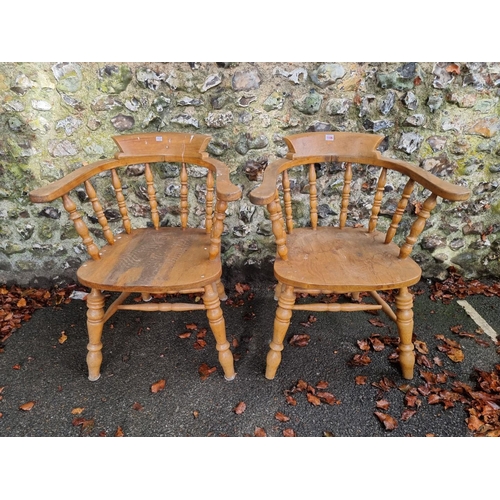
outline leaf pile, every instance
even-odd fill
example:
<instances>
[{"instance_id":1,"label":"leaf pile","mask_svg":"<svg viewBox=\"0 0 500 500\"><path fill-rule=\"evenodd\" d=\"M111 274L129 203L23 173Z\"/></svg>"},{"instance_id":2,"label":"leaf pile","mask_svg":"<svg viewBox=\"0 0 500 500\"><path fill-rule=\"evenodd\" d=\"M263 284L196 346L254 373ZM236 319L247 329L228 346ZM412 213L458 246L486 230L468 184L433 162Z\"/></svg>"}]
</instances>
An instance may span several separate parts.
<instances>
[{"instance_id":1,"label":"leaf pile","mask_svg":"<svg viewBox=\"0 0 500 500\"><path fill-rule=\"evenodd\" d=\"M340 400L336 399L332 393L324 391L326 390L329 384L325 381L320 381L314 386L303 380L299 379L289 390L285 390L286 401L288 405L295 406L298 404L296 397L296 393L305 393L307 401L314 406L318 406L324 403L330 405L341 404Z\"/></svg>"},{"instance_id":2,"label":"leaf pile","mask_svg":"<svg viewBox=\"0 0 500 500\"><path fill-rule=\"evenodd\" d=\"M470 280L464 280L453 266L448 269L449 276L444 281L432 283L430 299L434 301L440 300L445 304L450 304L454 298L462 299L472 295L500 296L500 282L490 285L483 283L476 279Z\"/></svg>"},{"instance_id":3,"label":"leaf pile","mask_svg":"<svg viewBox=\"0 0 500 500\"><path fill-rule=\"evenodd\" d=\"M0 343L5 342L15 330L20 328L23 323L31 319L33 312L38 309L45 307L51 307L71 302L70 294L75 290L76 285L71 286L63 289L46 289L24 288L16 286L7 287L4 285L0 287Z\"/></svg>"}]
</instances>

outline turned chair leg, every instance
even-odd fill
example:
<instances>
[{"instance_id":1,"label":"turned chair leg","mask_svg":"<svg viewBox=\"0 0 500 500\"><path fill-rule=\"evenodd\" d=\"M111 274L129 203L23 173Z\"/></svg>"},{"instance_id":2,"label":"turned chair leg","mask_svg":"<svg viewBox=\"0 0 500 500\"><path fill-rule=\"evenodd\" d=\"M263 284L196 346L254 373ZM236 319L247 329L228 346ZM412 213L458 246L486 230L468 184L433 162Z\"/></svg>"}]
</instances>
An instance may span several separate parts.
<instances>
[{"instance_id":1,"label":"turned chair leg","mask_svg":"<svg viewBox=\"0 0 500 500\"><path fill-rule=\"evenodd\" d=\"M274 296L274 300L278 301L279 299L279 297L284 289L285 285L281 284L283 283L278 282L275 287Z\"/></svg>"},{"instance_id":2,"label":"turned chair leg","mask_svg":"<svg viewBox=\"0 0 500 500\"><path fill-rule=\"evenodd\" d=\"M267 355L266 364L266 370L265 377L270 380L274 378L278 367L281 362L284 339L289 326L292 314L292 308L295 302L296 297L292 286L282 286L278 284L281 288L278 300L278 306L275 316L273 338L269 345L270 349Z\"/></svg>"},{"instance_id":3,"label":"turned chair leg","mask_svg":"<svg viewBox=\"0 0 500 500\"><path fill-rule=\"evenodd\" d=\"M220 300L222 301L226 301L228 297L227 297L224 286L220 280L215 283L215 284L218 295Z\"/></svg>"},{"instance_id":4,"label":"turned chair leg","mask_svg":"<svg viewBox=\"0 0 500 500\"><path fill-rule=\"evenodd\" d=\"M208 320L212 331L216 341L216 348L219 352L218 358L224 372L225 379L229 381L234 379L236 375L234 368L233 354L229 349L230 345L226 337L225 322L220 304L219 296L217 292L217 286L207 285L203 296L203 300L207 313Z\"/></svg>"},{"instance_id":5,"label":"turned chair leg","mask_svg":"<svg viewBox=\"0 0 500 500\"><path fill-rule=\"evenodd\" d=\"M90 381L95 381L99 379L100 375L100 369L102 361L102 346L101 339L103 327L104 307L105 300L100 291L96 289L92 289L90 293L87 297L87 325L89 340L87 347L88 353L86 359L89 373L88 377Z\"/></svg>"},{"instance_id":6,"label":"turned chair leg","mask_svg":"<svg viewBox=\"0 0 500 500\"><path fill-rule=\"evenodd\" d=\"M413 371L415 360L414 346L412 342L413 326L413 297L406 287L402 287L396 297L396 306L397 326L400 339L400 343L398 347L400 364L403 377L409 380L413 379Z\"/></svg>"}]
</instances>

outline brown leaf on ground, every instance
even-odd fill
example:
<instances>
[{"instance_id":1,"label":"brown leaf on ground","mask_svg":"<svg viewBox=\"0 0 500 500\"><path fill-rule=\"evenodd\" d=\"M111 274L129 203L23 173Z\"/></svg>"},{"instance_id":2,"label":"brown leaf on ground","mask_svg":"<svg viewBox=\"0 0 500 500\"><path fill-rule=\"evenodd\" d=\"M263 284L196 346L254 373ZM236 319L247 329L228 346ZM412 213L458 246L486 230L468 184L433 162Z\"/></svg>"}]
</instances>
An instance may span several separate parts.
<instances>
[{"instance_id":1,"label":"brown leaf on ground","mask_svg":"<svg viewBox=\"0 0 500 500\"><path fill-rule=\"evenodd\" d=\"M437 394L433 393L429 395L427 399L428 403L428 404L432 405L433 404L437 404L441 402L441 397Z\"/></svg>"},{"instance_id":2,"label":"brown leaf on ground","mask_svg":"<svg viewBox=\"0 0 500 500\"><path fill-rule=\"evenodd\" d=\"M329 385L330 384L326 381L324 381L322 380L317 383L315 387L318 389L326 389Z\"/></svg>"},{"instance_id":3,"label":"brown leaf on ground","mask_svg":"<svg viewBox=\"0 0 500 500\"><path fill-rule=\"evenodd\" d=\"M215 367L209 367L209 365L205 363L203 363L199 366L198 370L201 380L205 380L213 373L218 369L214 366Z\"/></svg>"},{"instance_id":4,"label":"brown leaf on ground","mask_svg":"<svg viewBox=\"0 0 500 500\"><path fill-rule=\"evenodd\" d=\"M198 339L193 345L194 349L197 350L201 350L205 348L207 344L207 342L202 339Z\"/></svg>"},{"instance_id":5,"label":"brown leaf on ground","mask_svg":"<svg viewBox=\"0 0 500 500\"><path fill-rule=\"evenodd\" d=\"M376 401L376 406L378 409L387 410L388 410L390 406L390 402L384 399L383 399Z\"/></svg>"},{"instance_id":6,"label":"brown leaf on ground","mask_svg":"<svg viewBox=\"0 0 500 500\"><path fill-rule=\"evenodd\" d=\"M457 363L459 362L463 362L464 358L464 354L462 350L457 348L450 348L446 353L446 354L452 361Z\"/></svg>"},{"instance_id":7,"label":"brown leaf on ground","mask_svg":"<svg viewBox=\"0 0 500 500\"><path fill-rule=\"evenodd\" d=\"M193 323L190 323L185 325L188 330L197 330L198 328L198 326L197 325Z\"/></svg>"},{"instance_id":8,"label":"brown leaf on ground","mask_svg":"<svg viewBox=\"0 0 500 500\"><path fill-rule=\"evenodd\" d=\"M67 339L68 338L64 331L63 332L62 330L61 335L58 340L59 344L63 344Z\"/></svg>"},{"instance_id":9,"label":"brown leaf on ground","mask_svg":"<svg viewBox=\"0 0 500 500\"><path fill-rule=\"evenodd\" d=\"M295 406L297 405L297 401L292 396L288 395L287 394L286 399L287 404L292 405L290 406Z\"/></svg>"},{"instance_id":10,"label":"brown leaf on ground","mask_svg":"<svg viewBox=\"0 0 500 500\"><path fill-rule=\"evenodd\" d=\"M373 326L380 327L385 327L387 326L384 322L377 318L373 318L368 320Z\"/></svg>"},{"instance_id":11,"label":"brown leaf on ground","mask_svg":"<svg viewBox=\"0 0 500 500\"><path fill-rule=\"evenodd\" d=\"M257 437L267 437L267 434L264 428L256 427L254 431L254 436Z\"/></svg>"},{"instance_id":12,"label":"brown leaf on ground","mask_svg":"<svg viewBox=\"0 0 500 500\"><path fill-rule=\"evenodd\" d=\"M136 402L132 405L132 409L137 410L135 411L140 411L144 408L143 407L140 403Z\"/></svg>"},{"instance_id":13,"label":"brown leaf on ground","mask_svg":"<svg viewBox=\"0 0 500 500\"><path fill-rule=\"evenodd\" d=\"M297 436L294 430L290 428L286 428L288 429L283 430L283 436L286 437L295 437Z\"/></svg>"},{"instance_id":14,"label":"brown leaf on ground","mask_svg":"<svg viewBox=\"0 0 500 500\"><path fill-rule=\"evenodd\" d=\"M234 413L238 415L243 414L246 409L246 404L242 401L240 402L239 402L233 410Z\"/></svg>"},{"instance_id":15,"label":"brown leaf on ground","mask_svg":"<svg viewBox=\"0 0 500 500\"><path fill-rule=\"evenodd\" d=\"M296 384L295 387L299 392L306 390L308 386L307 382L301 379L299 379Z\"/></svg>"},{"instance_id":16,"label":"brown leaf on ground","mask_svg":"<svg viewBox=\"0 0 500 500\"><path fill-rule=\"evenodd\" d=\"M415 349L421 354L428 354L429 352L427 344L423 341L417 340L414 343Z\"/></svg>"},{"instance_id":17,"label":"brown leaf on ground","mask_svg":"<svg viewBox=\"0 0 500 500\"><path fill-rule=\"evenodd\" d=\"M396 387L396 384L391 380L387 377L383 377L379 382L373 382L372 385L373 386L378 388L385 392L389 391L392 388Z\"/></svg>"},{"instance_id":18,"label":"brown leaf on ground","mask_svg":"<svg viewBox=\"0 0 500 500\"><path fill-rule=\"evenodd\" d=\"M289 341L289 344L295 347L306 347L308 344L310 340L310 335L306 334L294 334Z\"/></svg>"},{"instance_id":19,"label":"brown leaf on ground","mask_svg":"<svg viewBox=\"0 0 500 500\"><path fill-rule=\"evenodd\" d=\"M350 365L355 366L363 366L367 365L371 363L371 358L366 354L355 354L349 363Z\"/></svg>"},{"instance_id":20,"label":"brown leaf on ground","mask_svg":"<svg viewBox=\"0 0 500 500\"><path fill-rule=\"evenodd\" d=\"M437 365L435 366L441 367L443 366L443 362L442 359L437 356L436 355L433 359L433 362Z\"/></svg>"},{"instance_id":21,"label":"brown leaf on ground","mask_svg":"<svg viewBox=\"0 0 500 500\"><path fill-rule=\"evenodd\" d=\"M74 426L81 426L81 431L87 433L93 432L92 431L95 423L94 419L87 419L81 417L73 419L72 424Z\"/></svg>"},{"instance_id":22,"label":"brown leaf on ground","mask_svg":"<svg viewBox=\"0 0 500 500\"><path fill-rule=\"evenodd\" d=\"M199 412L198 410L194 410L192 413L194 418L195 418L195 419L199 417Z\"/></svg>"},{"instance_id":23,"label":"brown leaf on ground","mask_svg":"<svg viewBox=\"0 0 500 500\"><path fill-rule=\"evenodd\" d=\"M315 395L320 399L321 402L326 403L330 405L339 404L340 402L334 396L334 395L328 392L319 392Z\"/></svg>"},{"instance_id":24,"label":"brown leaf on ground","mask_svg":"<svg viewBox=\"0 0 500 500\"><path fill-rule=\"evenodd\" d=\"M118 425L117 431L115 433L115 437L124 437L124 433L121 427L119 426Z\"/></svg>"},{"instance_id":25,"label":"brown leaf on ground","mask_svg":"<svg viewBox=\"0 0 500 500\"><path fill-rule=\"evenodd\" d=\"M19 409L23 411L31 411L35 404L34 400L29 402L25 403L20 406Z\"/></svg>"},{"instance_id":26,"label":"brown leaf on ground","mask_svg":"<svg viewBox=\"0 0 500 500\"><path fill-rule=\"evenodd\" d=\"M364 339L362 340L357 340L357 344L359 348L363 351L369 351L370 349L370 345L368 339Z\"/></svg>"},{"instance_id":27,"label":"brown leaf on ground","mask_svg":"<svg viewBox=\"0 0 500 500\"><path fill-rule=\"evenodd\" d=\"M191 336L191 332L185 332L183 333L177 335L177 336L182 339L189 338Z\"/></svg>"},{"instance_id":28,"label":"brown leaf on ground","mask_svg":"<svg viewBox=\"0 0 500 500\"><path fill-rule=\"evenodd\" d=\"M376 411L375 413L374 411L375 416L382 422L386 430L392 431L398 427L398 423L397 422L393 417L388 414Z\"/></svg>"},{"instance_id":29,"label":"brown leaf on ground","mask_svg":"<svg viewBox=\"0 0 500 500\"><path fill-rule=\"evenodd\" d=\"M416 414L416 410L405 409L402 414L401 417L401 421L406 421Z\"/></svg>"},{"instance_id":30,"label":"brown leaf on ground","mask_svg":"<svg viewBox=\"0 0 500 500\"><path fill-rule=\"evenodd\" d=\"M274 418L281 422L286 422L290 420L290 418L285 415L284 414L280 412L276 412Z\"/></svg>"},{"instance_id":31,"label":"brown leaf on ground","mask_svg":"<svg viewBox=\"0 0 500 500\"><path fill-rule=\"evenodd\" d=\"M365 385L367 382L367 377L365 376L356 376L355 381L356 385Z\"/></svg>"},{"instance_id":32,"label":"brown leaf on ground","mask_svg":"<svg viewBox=\"0 0 500 500\"><path fill-rule=\"evenodd\" d=\"M321 404L321 400L316 396L311 393L308 392L307 394L307 398L308 402L315 406L319 406Z\"/></svg>"},{"instance_id":33,"label":"brown leaf on ground","mask_svg":"<svg viewBox=\"0 0 500 500\"><path fill-rule=\"evenodd\" d=\"M379 338L375 337L370 337L370 339L369 339L372 345L373 350L377 352L378 352L382 351L385 347L385 345Z\"/></svg>"},{"instance_id":34,"label":"brown leaf on ground","mask_svg":"<svg viewBox=\"0 0 500 500\"><path fill-rule=\"evenodd\" d=\"M71 410L71 412L73 415L77 415L81 414L84 410L84 408L82 407L76 407Z\"/></svg>"},{"instance_id":35,"label":"brown leaf on ground","mask_svg":"<svg viewBox=\"0 0 500 500\"><path fill-rule=\"evenodd\" d=\"M150 389L152 393L157 393L163 390L164 390L166 383L165 379L161 379L151 385Z\"/></svg>"},{"instance_id":36,"label":"brown leaf on ground","mask_svg":"<svg viewBox=\"0 0 500 500\"><path fill-rule=\"evenodd\" d=\"M248 284L242 283L237 283L235 286L235 290L239 296L240 295L241 295L247 291L250 290L250 286Z\"/></svg>"}]
</instances>

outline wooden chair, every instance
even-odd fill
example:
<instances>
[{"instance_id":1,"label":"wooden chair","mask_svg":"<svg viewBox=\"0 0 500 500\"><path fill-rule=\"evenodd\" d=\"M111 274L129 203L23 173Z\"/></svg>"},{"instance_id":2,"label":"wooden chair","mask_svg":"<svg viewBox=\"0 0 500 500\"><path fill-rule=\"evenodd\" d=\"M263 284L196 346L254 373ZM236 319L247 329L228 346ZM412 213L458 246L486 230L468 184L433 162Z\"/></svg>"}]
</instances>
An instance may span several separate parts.
<instances>
[{"instance_id":1,"label":"wooden chair","mask_svg":"<svg viewBox=\"0 0 500 500\"><path fill-rule=\"evenodd\" d=\"M36 203L47 203L60 197L91 258L78 269L77 276L80 282L91 289L87 299L87 323L89 339L87 361L90 381L99 379L102 359L101 336L104 324L118 310L157 311L187 311L204 309L216 341L219 360L227 380L235 378L232 354L226 337L225 322L219 301L226 298L223 285L220 280L222 272L220 256L223 223L228 202L241 198L241 189L230 182L228 168L224 163L210 157L205 151L211 136L183 133L145 133L112 137L120 150L115 157L83 166L59 180L31 192L30 199ZM180 227L161 227L160 220L161 203L155 187L154 169L151 164L164 161L173 167L178 166L180 174L180 206L176 209L180 219ZM144 169L143 193L150 212L150 227L133 229L127 201L119 174L119 169L135 164ZM205 227L188 227L188 219L193 217L188 205L189 186L188 175L192 165L204 174L206 168L205 207L201 212ZM97 230L92 227L90 231L69 192L84 184L87 200L82 206L82 210L93 209L104 238L104 246L99 249L92 235ZM152 294L190 294L203 293L202 303L172 302L150 302ZM102 198L111 192L117 208L119 223L107 221L111 202L99 200L97 184L102 188ZM104 290L122 293L105 311ZM124 303L131 293L141 294L143 302ZM113 233L112 226L119 224Z\"/></svg>"},{"instance_id":2,"label":"wooden chair","mask_svg":"<svg viewBox=\"0 0 500 500\"><path fill-rule=\"evenodd\" d=\"M266 168L261 185L250 192L249 197L254 204L267 205L277 246L274 274L278 282L275 295L278 301L274 324L274 332L267 357L266 378L273 379L280 363L284 339L294 310L325 311L366 311L381 309L396 323L400 340L398 350L403 378L412 379L415 355L412 342L413 322L413 296L408 287L417 283L421 276L421 267L409 256L432 210L436 206L438 196L448 200L466 200L470 195L469 189L449 183L416 166L403 161L382 156L377 149L384 137L379 135L341 132L313 132L284 137L289 151L285 158L276 160ZM316 166L320 167L322 162L328 162L333 170L343 171L343 186L340 178L338 193L338 225L334 227L318 226L318 194ZM364 221L351 219L349 210L356 205L350 200L351 188L354 184L367 191L373 185L374 196ZM292 199L301 191L308 190L309 204L308 227L294 228ZM349 294L355 300L335 303L295 303L298 293L306 293L313 297L322 294ZM427 197L415 214L412 225L404 224L412 207L409 203L417 183L423 187ZM396 311L376 292L385 290L399 290L396 300ZM385 234L377 229L381 207L384 214L391 214ZM305 165L300 170L309 178L301 184L300 177L292 179L290 169ZM399 227L409 228L399 247L393 240ZM392 208L383 206L383 198L386 191L391 195ZM375 303L360 303L360 292L373 298ZM356 184L352 172L368 176ZM402 184L392 179L401 175L408 179ZM376 167L380 167L378 178L372 175ZM386 183L390 175L392 184ZM370 185L370 175L375 181Z\"/></svg>"}]
</instances>

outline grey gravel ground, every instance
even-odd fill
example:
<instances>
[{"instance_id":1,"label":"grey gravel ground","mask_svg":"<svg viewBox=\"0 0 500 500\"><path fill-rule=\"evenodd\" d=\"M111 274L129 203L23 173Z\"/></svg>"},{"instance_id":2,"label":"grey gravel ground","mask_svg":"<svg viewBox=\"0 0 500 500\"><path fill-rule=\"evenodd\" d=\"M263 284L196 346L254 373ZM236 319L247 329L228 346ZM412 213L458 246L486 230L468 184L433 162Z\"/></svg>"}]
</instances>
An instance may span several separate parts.
<instances>
[{"instance_id":1,"label":"grey gravel ground","mask_svg":"<svg viewBox=\"0 0 500 500\"><path fill-rule=\"evenodd\" d=\"M442 404L429 405L423 397L419 410L407 421L400 420L404 409L404 393L397 388L407 383L401 376L397 364L387 359L395 349L389 345L379 352L368 352L372 362L365 366L349 366L354 355L362 353L357 342L374 334L395 335L396 328L386 317L363 313L315 313L316 322L306 326L309 312L294 312L287 339L296 334L310 334L309 345L295 348L287 342L276 378L268 382L263 374L276 303L273 299L272 283L250 283L250 290L238 297L234 282L227 284L230 301L223 305L229 341L234 342L237 376L233 382L225 381L218 363L213 338L207 333L205 347L197 351L194 347L196 330L187 340L177 336L187 331L186 324L195 323L199 329L209 327L204 313L154 313L120 312L105 325L102 376L97 382L87 381L85 359L86 352L85 303L80 299L56 308L41 309L6 341L4 353L0 354L2 398L0 402L0 436L113 436L118 434L141 437L182 436L253 436L257 431L270 436L280 436L292 431L299 437L344 437L411 436L464 437L472 435L466 424L467 410L461 402L445 410ZM441 368L416 366L415 387L423 382L418 370L442 371L449 370L461 381L474 385L474 368L491 371L500 359L493 341L482 334L488 345L480 345L472 339L459 337L449 329L460 324L464 330L474 332L478 327L455 301L448 305L430 300L430 287L422 281L414 290L421 292L415 299L415 334L429 349L429 360L437 356L444 362ZM329 384L325 390L335 397L336 403L315 406L307 401L305 392L295 392L296 406L287 405L285 392L293 388L300 378L314 387L320 380ZM500 301L498 297L473 296L468 299L496 331L500 331ZM438 334L459 341L465 356L463 363L454 363L437 348L443 343L434 337ZM386 412L399 421L396 429L388 432L374 414L377 400L382 398L391 403ZM218 369L205 380L201 380L198 369L202 363ZM152 394L151 385L161 379L167 381L164 390ZM385 378L395 385L387 392L376 386ZM247 408L239 415L232 410L242 401ZM35 403L30 412L19 409L26 401ZM356 385L355 378L366 375L365 385ZM374 326L369 320L379 317L384 326ZM290 419L284 422L275 418L278 411ZM67 336L65 343L58 343L63 330Z\"/></svg>"}]
</instances>

